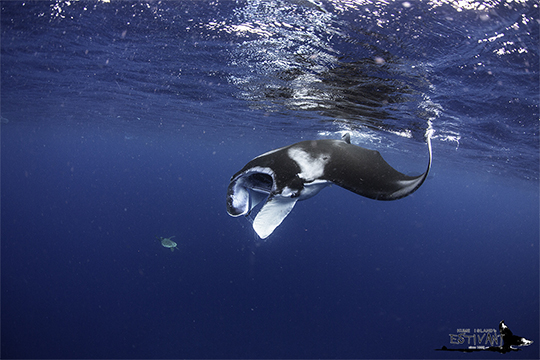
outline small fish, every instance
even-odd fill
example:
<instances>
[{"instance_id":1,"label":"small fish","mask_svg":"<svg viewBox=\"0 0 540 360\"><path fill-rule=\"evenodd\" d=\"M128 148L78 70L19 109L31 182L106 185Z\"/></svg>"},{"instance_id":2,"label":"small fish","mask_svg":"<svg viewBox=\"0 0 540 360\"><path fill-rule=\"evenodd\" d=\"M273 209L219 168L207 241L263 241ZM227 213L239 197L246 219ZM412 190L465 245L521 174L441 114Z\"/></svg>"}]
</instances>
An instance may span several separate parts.
<instances>
[{"instance_id":1,"label":"small fish","mask_svg":"<svg viewBox=\"0 0 540 360\"><path fill-rule=\"evenodd\" d=\"M168 238L160 237L157 239L161 241L161 245L166 248L171 248L169 249L173 252L176 247L177 250L177 243L171 240L171 239L175 237L176 236L172 236Z\"/></svg>"}]
</instances>

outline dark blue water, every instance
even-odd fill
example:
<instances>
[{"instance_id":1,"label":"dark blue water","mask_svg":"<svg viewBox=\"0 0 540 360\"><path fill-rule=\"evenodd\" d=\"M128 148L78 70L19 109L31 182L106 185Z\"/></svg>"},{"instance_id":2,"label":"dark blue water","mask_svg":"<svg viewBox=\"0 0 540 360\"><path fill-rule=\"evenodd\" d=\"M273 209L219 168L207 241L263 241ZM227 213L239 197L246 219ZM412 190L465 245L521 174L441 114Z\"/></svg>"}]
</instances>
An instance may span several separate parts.
<instances>
[{"instance_id":1,"label":"dark blue water","mask_svg":"<svg viewBox=\"0 0 540 360\"><path fill-rule=\"evenodd\" d=\"M348 1L195 2L1 2L1 77L1 357L6 358L539 358L539 351L539 16L536 2L398 2L390 4ZM418 174L424 171L427 155L424 135L430 126L435 132L433 139L433 168L427 180L415 194L397 201L381 202L363 198L334 185L298 205L266 241L259 240L247 219L229 217L224 206L229 178L259 153L307 139L337 138L350 131L353 143L380 151L386 160L403 173ZM451 344L451 335L462 329L496 329L503 318L513 332L535 342L508 354L434 351L442 347L465 348L474 344ZM174 236L179 250L172 252L162 246L156 237Z\"/></svg>"}]
</instances>

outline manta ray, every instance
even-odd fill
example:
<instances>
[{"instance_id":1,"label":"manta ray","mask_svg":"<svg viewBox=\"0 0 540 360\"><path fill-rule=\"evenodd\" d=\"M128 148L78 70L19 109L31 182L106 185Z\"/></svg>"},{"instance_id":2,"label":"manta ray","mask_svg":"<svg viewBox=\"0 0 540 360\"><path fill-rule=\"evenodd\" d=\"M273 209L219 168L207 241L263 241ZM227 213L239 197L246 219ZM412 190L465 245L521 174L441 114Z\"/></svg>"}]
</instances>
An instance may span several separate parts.
<instances>
[{"instance_id":1,"label":"manta ray","mask_svg":"<svg viewBox=\"0 0 540 360\"><path fill-rule=\"evenodd\" d=\"M254 230L261 239L267 239L292 210L297 201L309 199L331 183L368 198L379 200L396 200L412 194L420 187L427 177L432 164L431 129L427 137L429 156L427 169L423 174L416 176L408 176L396 170L385 161L379 152L351 144L350 134L346 134L339 140L312 140L304 141L270 151L255 158L246 164L242 169L232 176L227 192L227 213L235 218L242 215L247 216L260 202L265 201L252 223Z\"/></svg>"}]
</instances>

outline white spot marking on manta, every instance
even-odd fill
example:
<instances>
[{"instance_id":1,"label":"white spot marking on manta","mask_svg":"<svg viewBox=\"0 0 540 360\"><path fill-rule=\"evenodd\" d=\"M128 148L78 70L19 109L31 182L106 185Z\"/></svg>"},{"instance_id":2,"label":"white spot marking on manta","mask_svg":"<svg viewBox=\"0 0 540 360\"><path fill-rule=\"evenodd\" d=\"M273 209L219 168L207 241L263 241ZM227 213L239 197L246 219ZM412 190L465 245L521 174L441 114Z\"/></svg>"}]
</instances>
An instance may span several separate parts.
<instances>
[{"instance_id":1,"label":"white spot marking on manta","mask_svg":"<svg viewBox=\"0 0 540 360\"><path fill-rule=\"evenodd\" d=\"M303 150L298 148L293 147L288 150L288 156L292 159L297 163L301 170L301 173L297 175L303 179L309 182L319 178L324 174L325 165L330 160L330 156L326 154L321 154L317 157L313 157L307 152Z\"/></svg>"}]
</instances>

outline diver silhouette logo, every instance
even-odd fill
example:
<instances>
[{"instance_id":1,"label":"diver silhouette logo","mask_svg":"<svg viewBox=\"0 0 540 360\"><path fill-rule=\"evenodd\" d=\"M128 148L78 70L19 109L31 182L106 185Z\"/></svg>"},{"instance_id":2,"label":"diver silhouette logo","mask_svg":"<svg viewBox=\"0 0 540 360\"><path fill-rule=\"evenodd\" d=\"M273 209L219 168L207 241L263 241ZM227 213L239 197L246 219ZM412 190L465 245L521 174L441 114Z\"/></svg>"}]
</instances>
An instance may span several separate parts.
<instances>
[{"instance_id":1,"label":"diver silhouette logo","mask_svg":"<svg viewBox=\"0 0 540 360\"><path fill-rule=\"evenodd\" d=\"M469 334L471 329L458 329L458 334L449 334L451 344L464 344L466 338L468 345L473 345L466 348L458 348L450 349L444 346L440 349L434 349L438 351L448 351L471 352L485 351L498 352L503 354L509 352L523 350L519 348L515 346L529 346L534 342L532 341L520 336L514 335L504 321L503 319L499 324L499 331L500 335L495 335L496 330L492 329L483 330L479 329L476 329L474 334ZM481 341L485 339L485 345L489 344L490 346L484 346L480 345ZM499 346L492 346L496 343Z\"/></svg>"}]
</instances>

